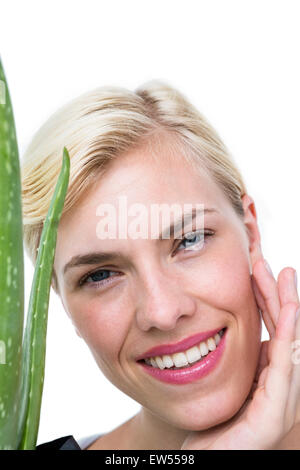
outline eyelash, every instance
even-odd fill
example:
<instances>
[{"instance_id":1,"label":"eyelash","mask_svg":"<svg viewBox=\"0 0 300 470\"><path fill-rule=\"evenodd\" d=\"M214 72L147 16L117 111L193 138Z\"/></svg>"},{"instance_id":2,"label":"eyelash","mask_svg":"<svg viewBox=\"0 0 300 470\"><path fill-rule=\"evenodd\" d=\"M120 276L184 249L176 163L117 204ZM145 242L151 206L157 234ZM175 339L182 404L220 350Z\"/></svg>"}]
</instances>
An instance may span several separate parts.
<instances>
[{"instance_id":1,"label":"eyelash","mask_svg":"<svg viewBox=\"0 0 300 470\"><path fill-rule=\"evenodd\" d=\"M100 281L95 281L91 283L87 283L87 279L91 276L100 272L113 272L117 273L117 272L109 270L110 269L99 269L93 272L90 272L83 276L79 281L79 287L81 287L85 285L86 284L91 284L96 288L104 285L110 283L109 279L116 276L110 276L107 278ZM201 231L197 230L199 231L195 231L189 232L181 239L179 245L175 248L175 252L181 244L185 241L190 241L192 240L186 237L189 235L195 234L194 238L200 234L205 235L204 240L204 244L206 244L205 238L213 236L215 232L211 230ZM185 251L186 249L187 248L183 249L178 251ZM197 243L196 241L195 246Z\"/></svg>"}]
</instances>

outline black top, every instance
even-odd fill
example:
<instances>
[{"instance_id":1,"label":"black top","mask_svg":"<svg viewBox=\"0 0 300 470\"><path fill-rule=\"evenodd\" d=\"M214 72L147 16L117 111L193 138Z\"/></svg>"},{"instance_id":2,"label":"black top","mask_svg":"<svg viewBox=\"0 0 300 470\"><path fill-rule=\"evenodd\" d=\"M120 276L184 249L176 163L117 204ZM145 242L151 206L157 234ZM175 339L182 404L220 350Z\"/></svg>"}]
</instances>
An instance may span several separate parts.
<instances>
[{"instance_id":1,"label":"black top","mask_svg":"<svg viewBox=\"0 0 300 470\"><path fill-rule=\"evenodd\" d=\"M70 436L65 436L36 446L36 450L82 450L78 443L71 434Z\"/></svg>"}]
</instances>

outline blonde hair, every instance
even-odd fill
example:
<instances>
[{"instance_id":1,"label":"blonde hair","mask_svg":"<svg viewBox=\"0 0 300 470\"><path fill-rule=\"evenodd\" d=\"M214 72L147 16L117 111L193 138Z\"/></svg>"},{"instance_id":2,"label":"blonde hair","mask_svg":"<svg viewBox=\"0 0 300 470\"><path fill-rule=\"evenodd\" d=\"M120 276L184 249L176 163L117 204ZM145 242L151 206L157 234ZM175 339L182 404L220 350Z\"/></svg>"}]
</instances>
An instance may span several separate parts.
<instances>
[{"instance_id":1,"label":"blonde hair","mask_svg":"<svg viewBox=\"0 0 300 470\"><path fill-rule=\"evenodd\" d=\"M244 214L241 198L246 192L245 184L237 167L225 146L216 132L184 95L169 85L159 80L153 80L137 88L134 92L120 87L99 87L76 98L62 107L51 116L36 133L21 160L23 223L25 249L31 261L35 264L39 242L43 226L61 167L63 146L68 149L71 161L69 185L62 215L70 209L87 189L103 174L110 161L131 149L149 141L163 131L173 138L174 145L180 148L184 157L197 169L206 170L223 191L238 215L242 218ZM58 285L55 271L53 268L52 286L58 293Z\"/></svg>"}]
</instances>

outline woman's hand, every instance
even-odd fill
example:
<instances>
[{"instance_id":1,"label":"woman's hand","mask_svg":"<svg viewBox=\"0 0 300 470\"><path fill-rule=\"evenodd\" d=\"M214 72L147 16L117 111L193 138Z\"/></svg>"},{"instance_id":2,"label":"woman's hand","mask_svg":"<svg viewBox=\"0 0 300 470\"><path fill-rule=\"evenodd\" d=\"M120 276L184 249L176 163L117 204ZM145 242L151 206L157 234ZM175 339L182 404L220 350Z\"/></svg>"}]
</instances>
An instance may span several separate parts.
<instances>
[{"instance_id":1,"label":"woman's hand","mask_svg":"<svg viewBox=\"0 0 300 470\"><path fill-rule=\"evenodd\" d=\"M274 449L283 439L296 423L300 423L300 364L295 358L294 342L296 338L300 339L300 320L296 320L296 312L300 306L295 277L296 270L289 268L285 268L279 273L277 282L271 272L267 269L263 257L255 262L251 279L258 307L261 311L263 319L271 339L261 343L261 351L254 383L247 399L241 409L232 419L205 432L191 432L180 448L184 450L195 449Z\"/></svg>"}]
</instances>

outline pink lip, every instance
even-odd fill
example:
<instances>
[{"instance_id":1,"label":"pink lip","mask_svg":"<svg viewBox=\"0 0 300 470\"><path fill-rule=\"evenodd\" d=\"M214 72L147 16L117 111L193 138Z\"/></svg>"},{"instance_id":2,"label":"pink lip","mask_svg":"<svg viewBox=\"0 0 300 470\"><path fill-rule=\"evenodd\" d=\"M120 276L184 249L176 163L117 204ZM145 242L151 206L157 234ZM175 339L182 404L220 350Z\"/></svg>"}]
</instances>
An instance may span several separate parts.
<instances>
[{"instance_id":1,"label":"pink lip","mask_svg":"<svg viewBox=\"0 0 300 470\"><path fill-rule=\"evenodd\" d=\"M136 359L137 361L143 359L150 357L157 356L161 356L167 354L171 354L182 351L188 349L202 341L204 341L218 333L222 328L221 326L220 328L196 334L189 337L177 343L173 344L167 344L159 346L154 347L150 349Z\"/></svg>"},{"instance_id":2,"label":"pink lip","mask_svg":"<svg viewBox=\"0 0 300 470\"><path fill-rule=\"evenodd\" d=\"M189 367L178 369L161 369L150 366L143 362L137 362L143 367L145 371L158 380L169 383L180 385L189 383L201 378L210 373L216 366L219 362L223 354L225 347L225 342L227 335L227 327L216 349L210 352L199 362L197 362Z\"/></svg>"}]
</instances>

